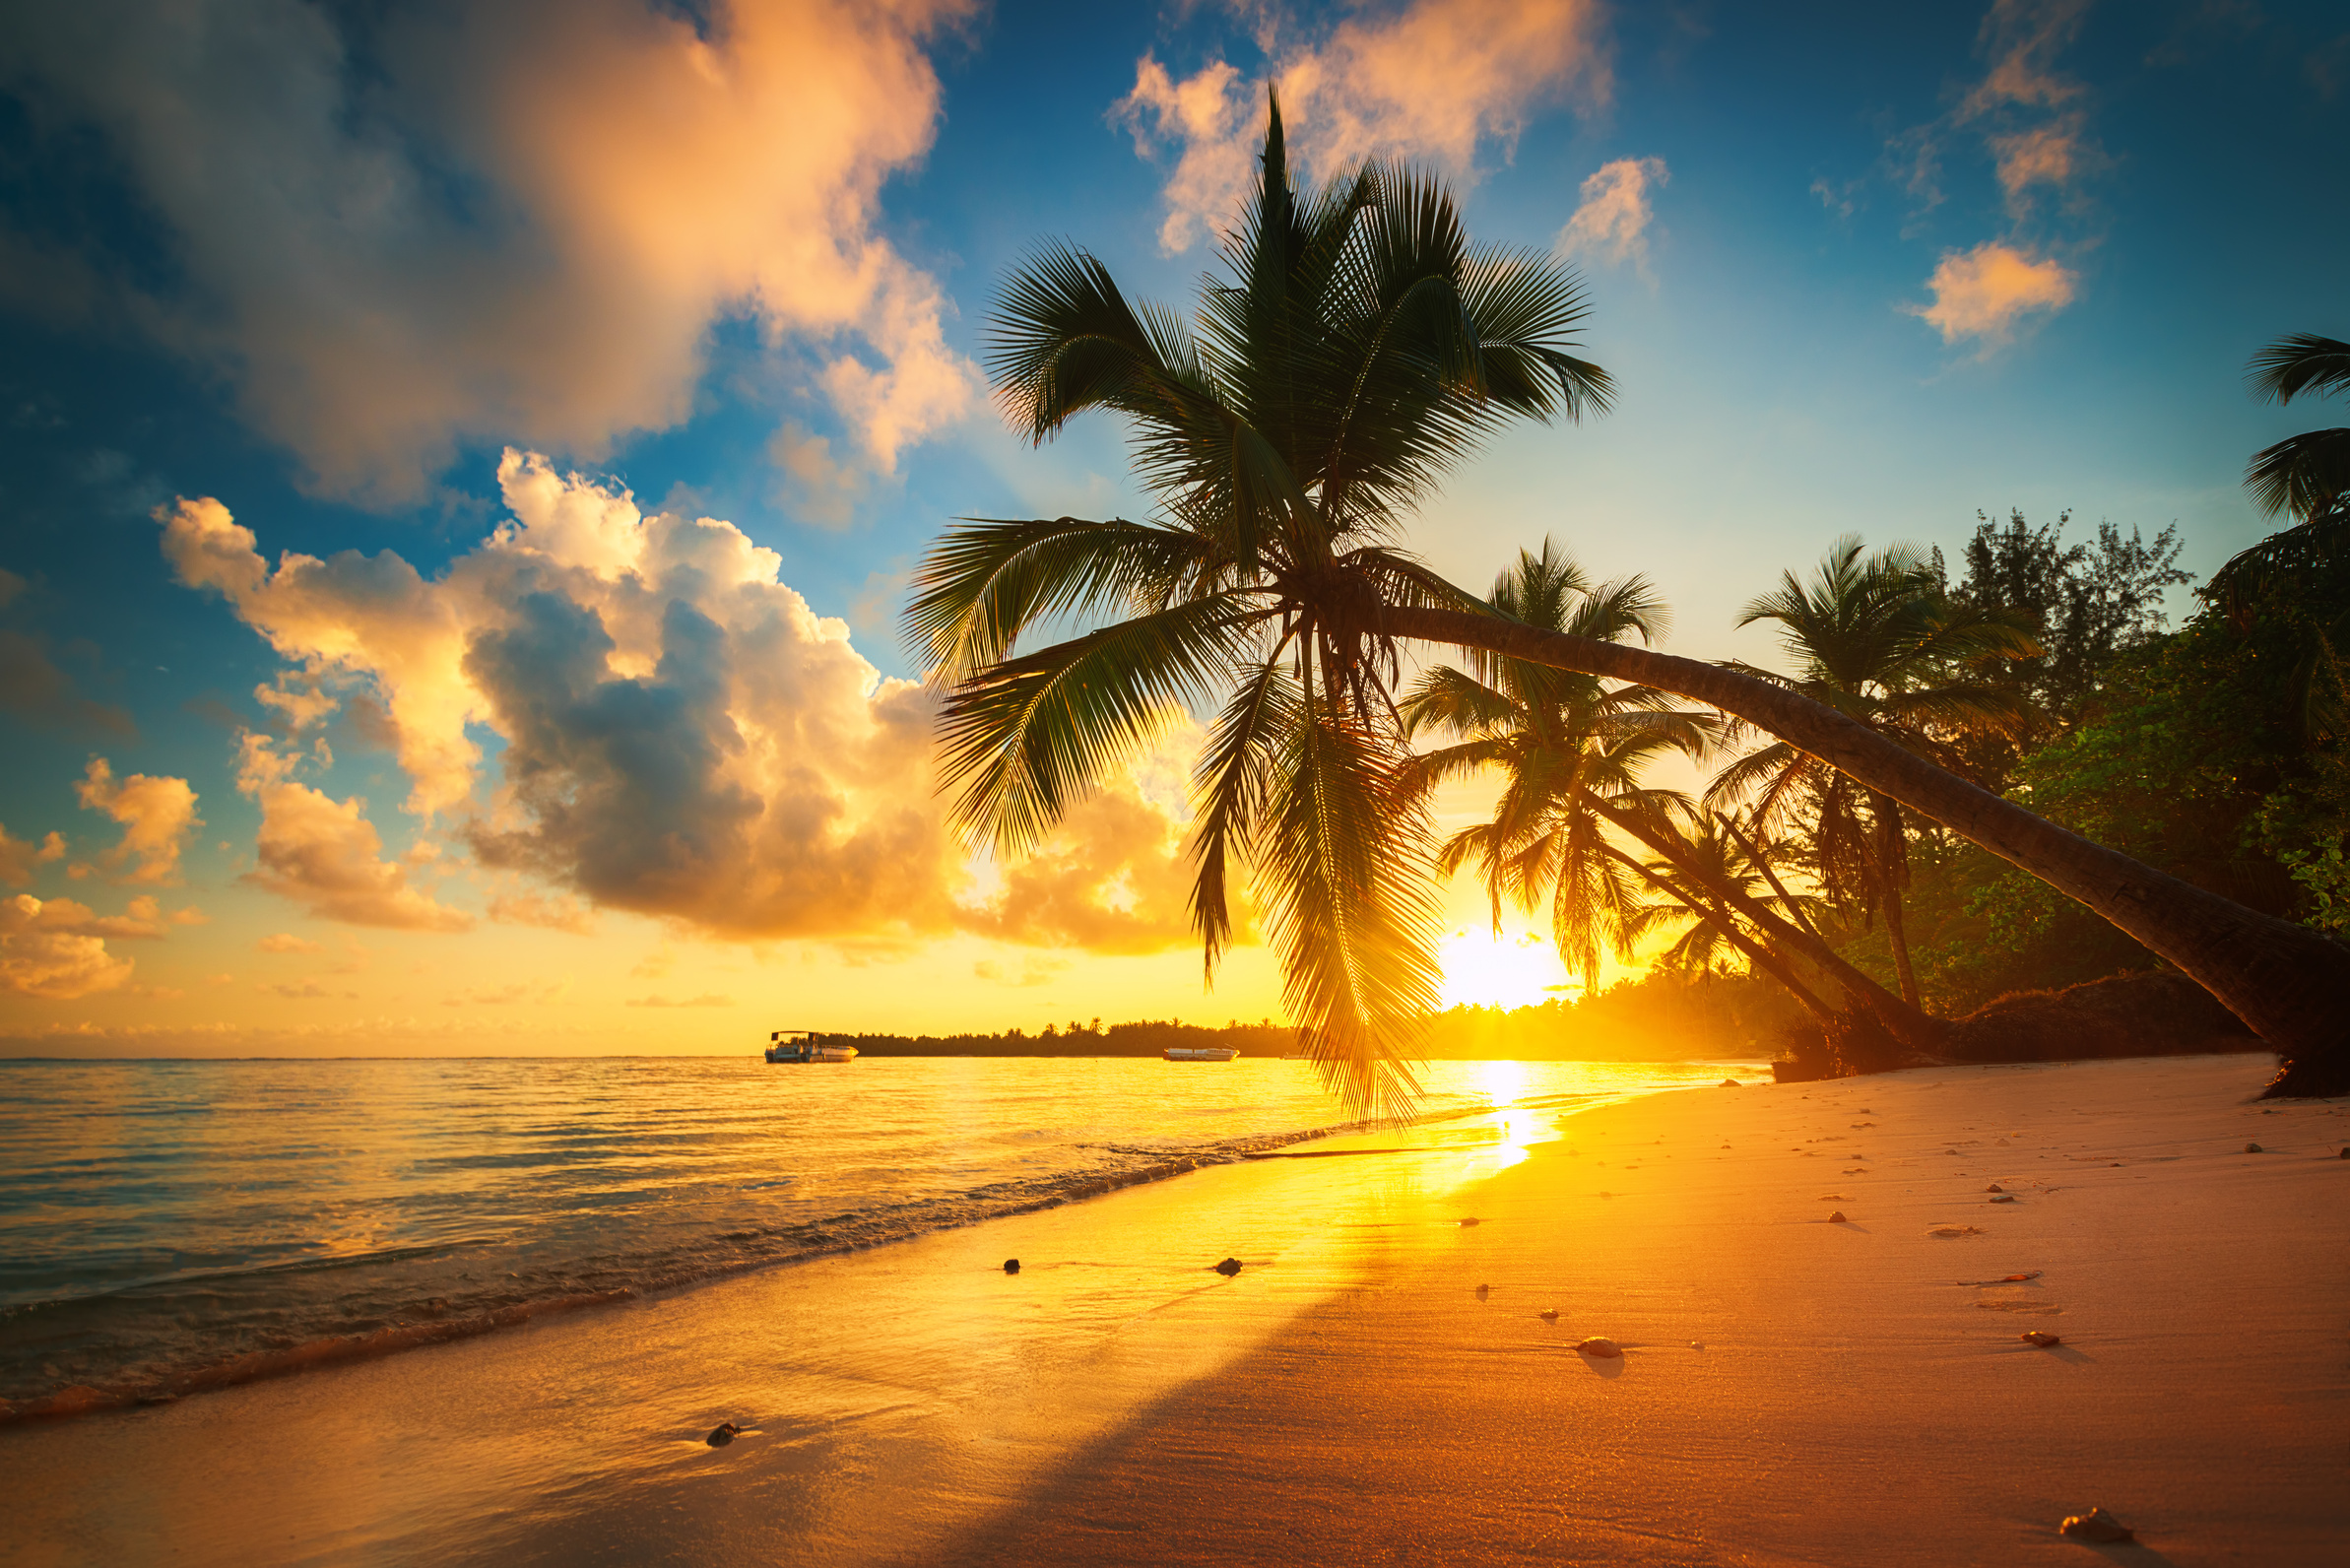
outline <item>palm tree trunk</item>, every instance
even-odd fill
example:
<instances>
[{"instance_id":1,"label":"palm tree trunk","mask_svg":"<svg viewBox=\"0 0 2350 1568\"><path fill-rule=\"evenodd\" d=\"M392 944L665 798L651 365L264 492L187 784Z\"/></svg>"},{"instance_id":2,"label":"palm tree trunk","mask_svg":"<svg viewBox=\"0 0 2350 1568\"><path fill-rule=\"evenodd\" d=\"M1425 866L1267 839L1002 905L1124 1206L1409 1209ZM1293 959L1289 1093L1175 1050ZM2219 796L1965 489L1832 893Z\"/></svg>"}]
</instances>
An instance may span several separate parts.
<instances>
[{"instance_id":1,"label":"palm tree trunk","mask_svg":"<svg viewBox=\"0 0 2350 1568\"><path fill-rule=\"evenodd\" d=\"M1877 840L1874 857L1889 946L1904 998L1913 1009L1922 1007L1908 943L1902 901L1906 877L1905 838L1898 806L1878 792L1869 792Z\"/></svg>"},{"instance_id":2,"label":"palm tree trunk","mask_svg":"<svg viewBox=\"0 0 2350 1568\"><path fill-rule=\"evenodd\" d=\"M1727 814L1722 814L1720 819L1732 838L1746 854L1787 909L1791 920L1816 939L1821 935L1800 904L1790 893L1758 847L1735 823Z\"/></svg>"},{"instance_id":3,"label":"palm tree trunk","mask_svg":"<svg viewBox=\"0 0 2350 1568\"><path fill-rule=\"evenodd\" d=\"M1876 1015L1895 1039L1921 1057L1939 1061L1940 1026L1845 959L1817 936L1783 920L1733 885L1712 879L1667 836L1656 833L1634 816L1584 790L1579 792L1583 800L1602 817L1669 861L1684 876L1701 884L1772 940L1798 952L1832 975L1858 1003Z\"/></svg>"},{"instance_id":4,"label":"palm tree trunk","mask_svg":"<svg viewBox=\"0 0 2350 1568\"><path fill-rule=\"evenodd\" d=\"M1692 892L1665 879L1634 858L1609 846L1607 853L1679 903L1708 920L1761 971L1770 975L1824 1026L1833 1027L1837 1020L1834 1010L1799 980L1788 964L1739 930L1734 917L1729 910L1710 906Z\"/></svg>"},{"instance_id":5,"label":"palm tree trunk","mask_svg":"<svg viewBox=\"0 0 2350 1568\"><path fill-rule=\"evenodd\" d=\"M2350 949L2314 931L2258 913L2090 842L1933 765L1841 714L1768 683L1700 661L1537 628L1490 615L1428 607L1389 606L1380 611L1376 631L1633 682L1701 701L1753 723L1869 787L1881 791L2076 899L2200 983L2278 1052L2284 1065L2266 1094L2319 1096L2350 1091Z\"/></svg>"}]
</instances>

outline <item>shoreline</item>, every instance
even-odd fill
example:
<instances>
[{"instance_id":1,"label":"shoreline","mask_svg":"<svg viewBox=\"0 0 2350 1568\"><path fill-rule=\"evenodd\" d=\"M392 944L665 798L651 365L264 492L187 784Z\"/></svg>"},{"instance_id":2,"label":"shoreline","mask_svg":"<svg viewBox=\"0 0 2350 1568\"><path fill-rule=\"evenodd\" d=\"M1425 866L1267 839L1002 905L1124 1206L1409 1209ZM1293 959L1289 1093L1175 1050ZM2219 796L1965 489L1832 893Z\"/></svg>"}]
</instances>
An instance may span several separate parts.
<instances>
[{"instance_id":1,"label":"shoreline","mask_svg":"<svg viewBox=\"0 0 2350 1568\"><path fill-rule=\"evenodd\" d=\"M2350 1392L2338 1341L2350 1258L2336 1147L2350 1139L2342 1107L2250 1105L2268 1059L2260 1055L1936 1070L1817 1083L1661 1091L1560 1117L1496 1116L1498 1138L1364 1159L1247 1159L1044 1210L474 1339L155 1406L1 1429L25 1560L345 1561L697 1561L744 1553L843 1562L1360 1560L1938 1563L2022 1561L2055 1542L2056 1479L2069 1512L2104 1502L2177 1563L2254 1563L2350 1526L2335 1503ZM2196 1420L2213 1368L2263 1415L2126 1468L2093 1462L2154 1404ZM1951 1183L1998 1159L2021 1168L2020 1203L2000 1209ZM1952 1280L2013 1272L2043 1269L2002 1310L1980 1310ZM2016 1326L2045 1321L2080 1349L2025 1350ZM1566 1348L1586 1334L1609 1334L1628 1353L1605 1364ZM721 1418L753 1428L723 1451L699 1440ZM1973 1223L1988 1236L1928 1240L1927 1220ZM1998 1513L1991 1478L2032 1481ZM2251 1125L2276 1152L2233 1156ZM1856 1508L1876 1534L1810 1514ZM1206 1269L1229 1251L1246 1267L1229 1280ZM266 1515L280 1535L255 1542L244 1524ZM2200 1516L2172 1497L2216 1496ZM2246 1488L2253 1458L2274 1484Z\"/></svg>"}]
</instances>

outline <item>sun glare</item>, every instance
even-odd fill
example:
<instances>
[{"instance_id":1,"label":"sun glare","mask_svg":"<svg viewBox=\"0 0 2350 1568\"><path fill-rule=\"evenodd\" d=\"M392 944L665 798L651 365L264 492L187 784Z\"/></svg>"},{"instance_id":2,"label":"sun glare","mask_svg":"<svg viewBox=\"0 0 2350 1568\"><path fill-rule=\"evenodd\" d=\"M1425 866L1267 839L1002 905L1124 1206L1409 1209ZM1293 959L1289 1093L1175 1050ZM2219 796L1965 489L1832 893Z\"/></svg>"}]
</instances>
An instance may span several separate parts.
<instances>
[{"instance_id":1,"label":"sun glare","mask_svg":"<svg viewBox=\"0 0 2350 1568\"><path fill-rule=\"evenodd\" d=\"M1553 947L1534 932L1495 938L1488 930L1458 931L1442 943L1439 953L1443 977L1442 1003L1447 1008L1466 1005L1514 1009L1540 1004L1563 992L1551 988L1564 986L1567 977Z\"/></svg>"}]
</instances>

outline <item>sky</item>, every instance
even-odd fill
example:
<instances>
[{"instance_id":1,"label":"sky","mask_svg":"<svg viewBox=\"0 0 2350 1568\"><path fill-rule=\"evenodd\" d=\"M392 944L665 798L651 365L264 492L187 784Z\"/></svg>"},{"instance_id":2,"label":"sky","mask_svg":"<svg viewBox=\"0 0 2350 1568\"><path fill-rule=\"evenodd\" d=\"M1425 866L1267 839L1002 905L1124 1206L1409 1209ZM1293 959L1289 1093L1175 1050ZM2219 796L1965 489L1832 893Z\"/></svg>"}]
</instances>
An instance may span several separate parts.
<instances>
[{"instance_id":1,"label":"sky","mask_svg":"<svg viewBox=\"0 0 2350 1568\"><path fill-rule=\"evenodd\" d=\"M1115 425L1098 420L1032 448L996 414L983 367L990 302L1007 269L1055 239L1091 249L1131 293L1187 307L1247 189L1271 85L1313 178L1402 157L1449 177L1475 235L1573 263L1592 305L1580 349L1617 378L1618 409L1588 424L1510 430L1425 507L1409 545L1471 588L1547 535L1602 577L1645 572L1674 608L1674 652L1772 660L1736 609L1844 533L1955 548L1983 513L2179 532L2199 575L2268 530L2239 487L2251 451L2325 419L2250 400L2244 362L2282 332L2350 336L2350 19L2330 3L2046 0L1904 7L1432 0L1361 5L983 6L963 0L484 0L468 4L90 0L13 5L0 37L0 1052L48 1056L747 1051L771 1029L987 1030L1099 1019L1280 1017L1276 966L1252 939L1207 988L1185 912L1186 729L1017 864L972 856L945 819L931 758L931 699L895 627L911 570L952 516L1147 515ZM1492 933L1482 892L1449 889L1448 1001L1526 1003L1567 984L1535 922ZM1474 791L1441 802L1448 827L1474 819Z\"/></svg>"}]
</instances>

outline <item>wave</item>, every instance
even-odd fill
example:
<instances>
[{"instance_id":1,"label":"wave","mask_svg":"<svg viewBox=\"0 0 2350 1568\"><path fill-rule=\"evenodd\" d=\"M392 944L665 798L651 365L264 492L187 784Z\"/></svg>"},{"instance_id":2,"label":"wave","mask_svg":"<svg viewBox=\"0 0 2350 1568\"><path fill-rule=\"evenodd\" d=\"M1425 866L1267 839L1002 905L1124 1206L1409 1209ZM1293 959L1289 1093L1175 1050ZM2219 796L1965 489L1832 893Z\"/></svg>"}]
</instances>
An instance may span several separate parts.
<instances>
[{"instance_id":1,"label":"wave","mask_svg":"<svg viewBox=\"0 0 2350 1568\"><path fill-rule=\"evenodd\" d=\"M1116 1164L990 1183L949 1197L887 1205L797 1224L717 1233L691 1247L593 1260L500 1291L433 1297L395 1320L353 1333L318 1334L216 1358L142 1367L134 1374L99 1382L72 1383L0 1402L0 1425L174 1402L187 1396L482 1336L553 1315L688 1288L717 1278L879 1247L993 1219L1047 1209L1211 1166L1268 1156L1300 1142L1373 1130L1371 1122L1352 1123L1229 1139L1197 1145L1097 1144ZM10 1311L74 1308L170 1284L247 1281L450 1253L446 1244L192 1273L106 1291L30 1303Z\"/></svg>"}]
</instances>

